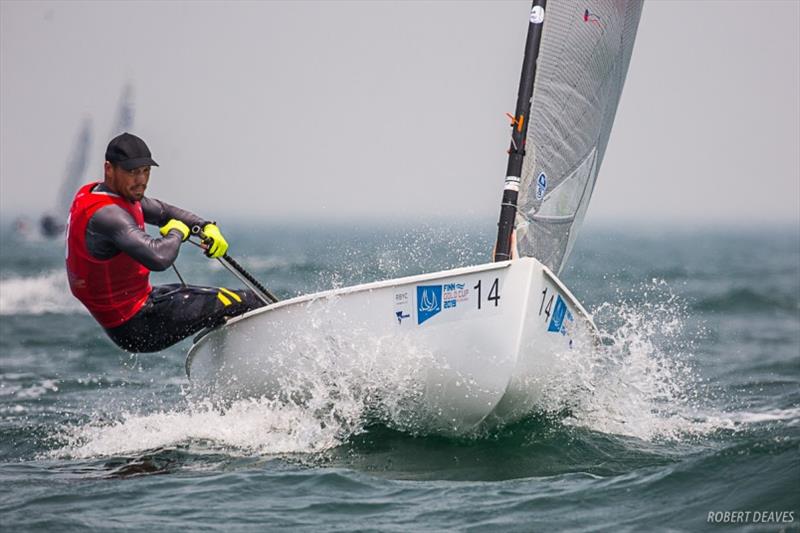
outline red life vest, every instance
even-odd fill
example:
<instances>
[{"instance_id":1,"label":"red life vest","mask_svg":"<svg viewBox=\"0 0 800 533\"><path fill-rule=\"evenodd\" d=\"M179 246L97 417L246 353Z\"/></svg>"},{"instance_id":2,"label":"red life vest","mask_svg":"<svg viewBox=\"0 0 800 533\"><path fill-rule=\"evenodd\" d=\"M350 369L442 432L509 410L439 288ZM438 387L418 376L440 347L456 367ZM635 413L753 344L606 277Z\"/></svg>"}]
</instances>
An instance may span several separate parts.
<instances>
[{"instance_id":1,"label":"red life vest","mask_svg":"<svg viewBox=\"0 0 800 533\"><path fill-rule=\"evenodd\" d=\"M149 280L150 270L124 252L119 253L110 259L102 260L93 257L86 247L86 231L89 220L100 209L109 205L117 205L132 215L138 227L144 231L144 218L140 202L132 203L113 193L92 191L98 183L90 183L79 189L73 201L67 224L67 250L66 265L70 288L74 296L82 302L100 324L106 328L112 328L121 325L135 315L144 304L152 289Z\"/></svg>"}]
</instances>

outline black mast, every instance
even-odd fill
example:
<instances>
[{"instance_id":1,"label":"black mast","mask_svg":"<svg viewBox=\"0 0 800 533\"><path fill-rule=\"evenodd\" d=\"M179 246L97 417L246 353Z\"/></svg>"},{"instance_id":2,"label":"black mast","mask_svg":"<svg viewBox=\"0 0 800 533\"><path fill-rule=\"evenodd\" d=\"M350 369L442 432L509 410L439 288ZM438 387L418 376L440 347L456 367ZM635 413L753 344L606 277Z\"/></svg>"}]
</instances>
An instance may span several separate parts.
<instances>
[{"instance_id":1,"label":"black mast","mask_svg":"<svg viewBox=\"0 0 800 533\"><path fill-rule=\"evenodd\" d=\"M533 0L524 57L515 115L512 122L512 137L500 214L494 260L499 261L511 259L511 239L517 207L517 201L525 150L525 142L529 121L529 115L536 71L536 67L544 20L546 0Z\"/></svg>"}]
</instances>

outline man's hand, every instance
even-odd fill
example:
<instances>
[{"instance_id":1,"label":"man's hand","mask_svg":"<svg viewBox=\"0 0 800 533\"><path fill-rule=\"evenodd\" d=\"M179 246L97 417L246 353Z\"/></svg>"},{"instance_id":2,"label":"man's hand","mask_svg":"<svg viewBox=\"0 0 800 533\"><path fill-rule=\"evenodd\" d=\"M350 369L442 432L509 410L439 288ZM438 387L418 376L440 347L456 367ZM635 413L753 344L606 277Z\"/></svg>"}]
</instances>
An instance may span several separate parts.
<instances>
[{"instance_id":1,"label":"man's hand","mask_svg":"<svg viewBox=\"0 0 800 533\"><path fill-rule=\"evenodd\" d=\"M218 258L224 256L228 248L228 244L222 235L218 227L214 224L210 223L205 225L203 228L204 240L210 242L206 251L206 255L211 258Z\"/></svg>"},{"instance_id":2,"label":"man's hand","mask_svg":"<svg viewBox=\"0 0 800 533\"><path fill-rule=\"evenodd\" d=\"M190 232L189 227L184 223L179 220L175 219L170 219L165 225L160 228L160 232L162 236L166 236L171 230L177 230L181 233L182 237L182 241L186 241L189 236Z\"/></svg>"}]
</instances>

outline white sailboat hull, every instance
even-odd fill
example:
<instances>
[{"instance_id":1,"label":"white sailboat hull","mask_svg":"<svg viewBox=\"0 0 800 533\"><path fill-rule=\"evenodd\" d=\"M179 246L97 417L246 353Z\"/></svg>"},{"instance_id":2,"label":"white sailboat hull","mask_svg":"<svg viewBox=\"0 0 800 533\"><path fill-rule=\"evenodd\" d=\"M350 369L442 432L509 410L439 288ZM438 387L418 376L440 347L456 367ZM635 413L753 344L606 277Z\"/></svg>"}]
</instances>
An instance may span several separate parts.
<instances>
[{"instance_id":1,"label":"white sailboat hull","mask_svg":"<svg viewBox=\"0 0 800 533\"><path fill-rule=\"evenodd\" d=\"M196 339L187 357L186 370L194 386L208 393L229 397L264 397L307 402L320 382L320 374L325 374L334 386L343 380L362 380L365 385L386 378L405 381L406 391L414 391L410 409L415 427L451 433L468 432L486 419L507 423L535 410L548 383L559 371L559 355L596 342L596 329L590 317L556 276L533 258L524 258L332 290L282 301L238 317Z\"/></svg>"}]
</instances>

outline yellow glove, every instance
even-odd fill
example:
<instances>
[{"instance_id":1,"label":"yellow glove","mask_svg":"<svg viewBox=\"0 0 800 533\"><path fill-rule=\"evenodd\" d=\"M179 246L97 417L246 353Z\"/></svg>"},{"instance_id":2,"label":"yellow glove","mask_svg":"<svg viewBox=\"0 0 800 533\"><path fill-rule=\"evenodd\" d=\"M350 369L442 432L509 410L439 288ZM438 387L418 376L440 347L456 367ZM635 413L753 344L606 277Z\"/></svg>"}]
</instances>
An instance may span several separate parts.
<instances>
[{"instance_id":1,"label":"yellow glove","mask_svg":"<svg viewBox=\"0 0 800 533\"><path fill-rule=\"evenodd\" d=\"M165 225L160 228L160 232L162 236L166 236L170 231L174 229L179 231L182 235L182 241L186 241L189 236L190 232L189 227L184 223L179 220L175 219L170 219Z\"/></svg>"},{"instance_id":2,"label":"yellow glove","mask_svg":"<svg viewBox=\"0 0 800 533\"><path fill-rule=\"evenodd\" d=\"M224 256L228 248L228 244L222 235L218 227L214 223L210 223L203 226L204 241L212 241L208 245L206 252L206 255L211 258L218 258Z\"/></svg>"}]
</instances>

